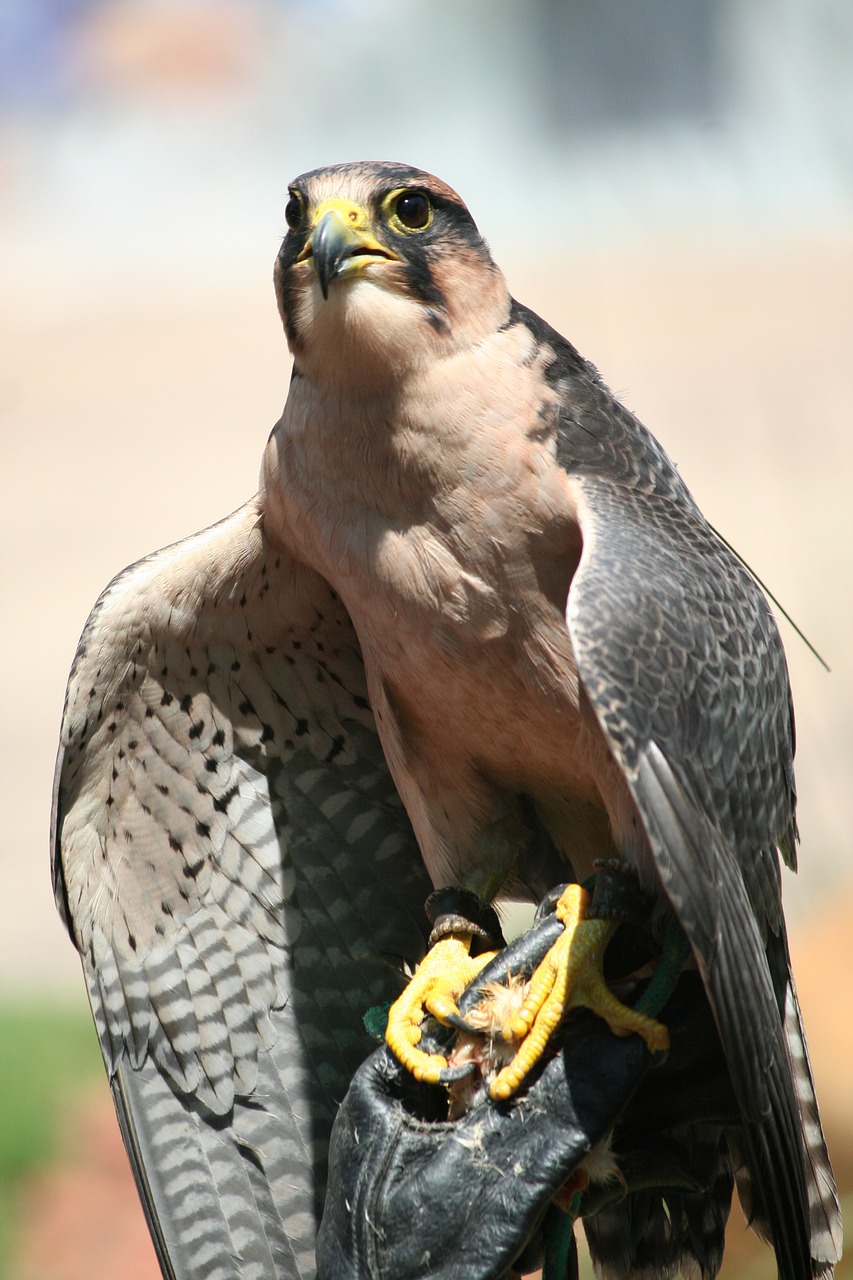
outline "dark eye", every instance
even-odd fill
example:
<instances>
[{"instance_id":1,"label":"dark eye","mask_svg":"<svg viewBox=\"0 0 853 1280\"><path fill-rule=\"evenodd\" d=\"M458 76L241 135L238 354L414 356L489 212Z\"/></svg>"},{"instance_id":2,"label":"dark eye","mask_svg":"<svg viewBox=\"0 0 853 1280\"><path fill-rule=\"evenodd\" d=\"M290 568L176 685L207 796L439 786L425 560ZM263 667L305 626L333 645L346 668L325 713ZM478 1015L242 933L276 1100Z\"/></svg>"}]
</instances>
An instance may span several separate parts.
<instances>
[{"instance_id":1,"label":"dark eye","mask_svg":"<svg viewBox=\"0 0 853 1280\"><path fill-rule=\"evenodd\" d=\"M405 192L398 198L395 207L395 212L398 219L403 226L412 230L424 229L430 221L432 209L429 198L425 193L419 191Z\"/></svg>"},{"instance_id":2,"label":"dark eye","mask_svg":"<svg viewBox=\"0 0 853 1280\"><path fill-rule=\"evenodd\" d=\"M290 198L286 204L284 214L287 225L291 230L295 230L299 225L302 219L302 201L298 195L291 193Z\"/></svg>"}]
</instances>

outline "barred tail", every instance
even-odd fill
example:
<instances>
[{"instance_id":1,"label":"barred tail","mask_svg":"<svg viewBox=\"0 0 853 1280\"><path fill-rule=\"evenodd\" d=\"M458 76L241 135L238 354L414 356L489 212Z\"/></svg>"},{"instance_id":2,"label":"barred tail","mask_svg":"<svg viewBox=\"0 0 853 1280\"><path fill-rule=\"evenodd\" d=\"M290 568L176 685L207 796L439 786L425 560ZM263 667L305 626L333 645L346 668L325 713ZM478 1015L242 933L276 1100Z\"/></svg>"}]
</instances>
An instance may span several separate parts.
<instances>
[{"instance_id":1,"label":"barred tail","mask_svg":"<svg viewBox=\"0 0 853 1280\"><path fill-rule=\"evenodd\" d=\"M835 1265L842 1255L842 1222L835 1180L823 1133L819 1109L814 1087L807 1045L793 976L789 975L785 1007L785 1032L790 1055L796 1096L802 1118L811 1232L811 1253L814 1277L832 1277Z\"/></svg>"}]
</instances>

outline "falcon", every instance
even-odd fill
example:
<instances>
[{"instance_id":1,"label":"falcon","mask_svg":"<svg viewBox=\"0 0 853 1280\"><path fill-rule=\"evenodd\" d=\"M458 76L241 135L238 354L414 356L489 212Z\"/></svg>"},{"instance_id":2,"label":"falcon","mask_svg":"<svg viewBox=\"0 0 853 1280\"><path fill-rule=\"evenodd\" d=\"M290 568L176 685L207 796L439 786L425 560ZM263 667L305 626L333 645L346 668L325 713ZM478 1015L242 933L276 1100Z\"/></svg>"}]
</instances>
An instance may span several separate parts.
<instances>
[{"instance_id":1,"label":"falcon","mask_svg":"<svg viewBox=\"0 0 853 1280\"><path fill-rule=\"evenodd\" d=\"M419 908L430 887L458 889L483 907L502 895L537 899L559 881L583 881L602 857L634 867L662 925L670 918L684 931L716 1022L742 1121L738 1130L714 1135L708 1179L735 1175L747 1215L774 1246L782 1280L830 1274L840 1254L840 1222L790 965L781 903L780 860L795 865L794 723L784 653L769 607L747 571L708 525L663 449L567 341L514 299L466 207L449 186L420 170L386 162L315 169L292 183L274 283L294 367L287 401L264 454L258 495L225 521L124 571L102 595L85 629L69 685L57 774L54 865L57 900L80 953L120 1121L166 1276L310 1276L330 1118L365 1047L360 1014L399 989L398 972L424 951ZM564 1008L581 999L623 1033L638 1029L653 1049L666 1045L666 1028L614 1003L599 971L606 940L574 882L562 900L563 937L523 1021L528 1037L496 1096L516 1091ZM447 1014L472 972L473 921L458 920L431 950L391 1014L388 1042L416 1075L439 1079L444 1065L418 1048L424 1010ZM603 1275L673 1274L682 1259L621 1254L600 1231L593 1242Z\"/></svg>"}]
</instances>

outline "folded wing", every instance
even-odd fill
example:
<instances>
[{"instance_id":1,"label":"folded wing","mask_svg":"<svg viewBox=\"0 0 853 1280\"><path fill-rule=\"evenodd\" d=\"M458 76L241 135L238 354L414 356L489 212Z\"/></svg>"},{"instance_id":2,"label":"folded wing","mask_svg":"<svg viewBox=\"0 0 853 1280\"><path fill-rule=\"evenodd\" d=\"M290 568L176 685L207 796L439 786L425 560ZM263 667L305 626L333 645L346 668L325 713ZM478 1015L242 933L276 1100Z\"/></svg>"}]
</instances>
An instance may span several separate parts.
<instances>
[{"instance_id":1,"label":"folded wing","mask_svg":"<svg viewBox=\"0 0 853 1280\"><path fill-rule=\"evenodd\" d=\"M563 396L558 418L558 453L575 488L584 549L570 590L567 618L585 698L628 785L661 885L689 939L716 1019L743 1119L739 1141L746 1167L738 1180L759 1229L771 1236L784 1280L828 1271L840 1255L840 1222L836 1192L820 1126L790 972L781 906L779 853L794 864L793 721L784 653L769 607L748 573L709 528L664 452L632 415L618 405L571 349L557 341L552 376Z\"/></svg>"}]
</instances>

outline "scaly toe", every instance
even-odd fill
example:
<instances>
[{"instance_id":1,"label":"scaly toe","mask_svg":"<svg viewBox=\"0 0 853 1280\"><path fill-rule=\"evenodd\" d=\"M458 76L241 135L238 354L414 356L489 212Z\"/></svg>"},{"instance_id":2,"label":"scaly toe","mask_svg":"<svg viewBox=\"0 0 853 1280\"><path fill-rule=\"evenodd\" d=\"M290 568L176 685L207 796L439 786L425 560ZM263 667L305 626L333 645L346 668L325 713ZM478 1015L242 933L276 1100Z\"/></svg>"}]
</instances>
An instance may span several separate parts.
<instances>
[{"instance_id":1,"label":"scaly toe","mask_svg":"<svg viewBox=\"0 0 853 1280\"><path fill-rule=\"evenodd\" d=\"M505 1039L518 1039L522 1042L516 1056L492 1081L489 1094L496 1099L506 1099L513 1094L542 1055L551 1036L569 1009L581 1006L588 1007L604 1019L616 1035L641 1034L651 1052L658 1052L669 1047L669 1034L661 1023L622 1004L609 989L602 974L604 953L616 927L615 922L602 919L585 919L589 895L579 885L569 885L558 901L556 913L566 928L534 973L527 998L504 1032Z\"/></svg>"},{"instance_id":2,"label":"scaly toe","mask_svg":"<svg viewBox=\"0 0 853 1280\"><path fill-rule=\"evenodd\" d=\"M431 948L402 994L390 1009L385 1035L386 1043L397 1058L415 1078L426 1083L438 1083L447 1077L448 1063L443 1055L426 1053L417 1047L422 1037L422 1021L428 1013L445 1024L461 1015L455 1001L495 953L485 953L473 958L469 954L471 935L450 935L442 938Z\"/></svg>"}]
</instances>

